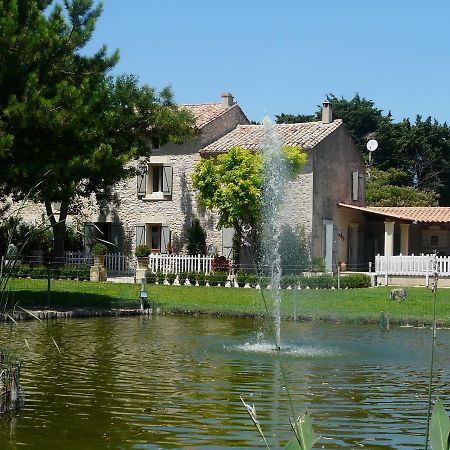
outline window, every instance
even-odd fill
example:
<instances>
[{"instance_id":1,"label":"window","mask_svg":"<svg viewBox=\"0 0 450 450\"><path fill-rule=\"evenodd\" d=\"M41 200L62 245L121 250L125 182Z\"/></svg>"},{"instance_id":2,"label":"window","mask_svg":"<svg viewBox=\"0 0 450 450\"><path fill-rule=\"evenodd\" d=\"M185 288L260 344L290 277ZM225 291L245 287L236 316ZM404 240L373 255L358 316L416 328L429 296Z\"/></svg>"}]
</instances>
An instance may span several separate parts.
<instances>
[{"instance_id":1,"label":"window","mask_svg":"<svg viewBox=\"0 0 450 450\"><path fill-rule=\"evenodd\" d=\"M439 239L437 235L432 235L430 239L430 245L433 247L438 247L439 245Z\"/></svg>"},{"instance_id":2,"label":"window","mask_svg":"<svg viewBox=\"0 0 450 450\"><path fill-rule=\"evenodd\" d=\"M172 185L173 171L172 166L164 164L149 164L146 170L137 174L137 195L145 200L163 200L172 195Z\"/></svg>"},{"instance_id":3,"label":"window","mask_svg":"<svg viewBox=\"0 0 450 450\"><path fill-rule=\"evenodd\" d=\"M136 246L142 245L146 245L150 248L152 252L157 253L168 253L170 246L171 233L169 227L161 224L154 224L148 223L146 224L140 224L136 225Z\"/></svg>"}]
</instances>

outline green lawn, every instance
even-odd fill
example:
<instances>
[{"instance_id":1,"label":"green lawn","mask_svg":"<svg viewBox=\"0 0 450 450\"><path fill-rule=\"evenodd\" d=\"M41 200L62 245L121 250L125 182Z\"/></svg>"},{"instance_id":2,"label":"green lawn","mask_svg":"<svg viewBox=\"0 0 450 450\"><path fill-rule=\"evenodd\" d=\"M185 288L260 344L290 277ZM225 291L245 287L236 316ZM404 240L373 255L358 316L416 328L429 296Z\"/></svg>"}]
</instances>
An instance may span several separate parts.
<instances>
[{"instance_id":1,"label":"green lawn","mask_svg":"<svg viewBox=\"0 0 450 450\"><path fill-rule=\"evenodd\" d=\"M361 322L378 321L381 312L389 313L392 323L430 323L432 316L432 292L425 288L406 288L409 299L405 302L389 301L389 286L363 289L341 290L299 290L298 315L304 318ZM261 290L210 287L146 285L151 304L160 306L162 311L181 313L197 313L231 315L264 315L265 311ZM65 280L51 280L51 290L50 307L56 309L89 308L93 309L116 308L139 308L138 300L139 286L130 284L96 283ZM25 308L41 308L47 306L47 280L16 279L11 281L9 296L9 304L18 304ZM450 290L440 289L437 293L437 316L439 323L450 325ZM293 290L284 290L282 296L282 316L287 317L293 315ZM264 293L271 309L271 291L265 290Z\"/></svg>"}]
</instances>

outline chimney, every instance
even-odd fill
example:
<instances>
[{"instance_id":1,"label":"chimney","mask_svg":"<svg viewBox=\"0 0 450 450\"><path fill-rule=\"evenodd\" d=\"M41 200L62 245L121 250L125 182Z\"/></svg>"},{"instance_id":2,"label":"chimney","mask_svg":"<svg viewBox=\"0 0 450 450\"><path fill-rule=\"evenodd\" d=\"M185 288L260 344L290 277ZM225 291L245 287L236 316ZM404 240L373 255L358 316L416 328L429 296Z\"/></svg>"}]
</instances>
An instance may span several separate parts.
<instances>
[{"instance_id":1,"label":"chimney","mask_svg":"<svg viewBox=\"0 0 450 450\"><path fill-rule=\"evenodd\" d=\"M329 101L324 101L322 107L322 123L327 124L331 123L333 122L332 105Z\"/></svg>"},{"instance_id":2,"label":"chimney","mask_svg":"<svg viewBox=\"0 0 450 450\"><path fill-rule=\"evenodd\" d=\"M234 100L233 95L227 92L226 92L222 94L221 99L221 104L223 108L229 108L234 104Z\"/></svg>"}]
</instances>

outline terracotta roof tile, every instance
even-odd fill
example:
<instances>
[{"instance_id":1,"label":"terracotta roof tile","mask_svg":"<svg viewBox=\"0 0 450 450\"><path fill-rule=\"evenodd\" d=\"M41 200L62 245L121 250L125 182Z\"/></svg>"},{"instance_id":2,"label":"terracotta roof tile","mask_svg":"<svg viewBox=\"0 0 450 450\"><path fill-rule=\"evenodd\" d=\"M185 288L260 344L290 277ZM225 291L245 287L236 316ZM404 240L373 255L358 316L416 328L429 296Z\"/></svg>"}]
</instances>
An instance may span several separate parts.
<instances>
[{"instance_id":1,"label":"terracotta roof tile","mask_svg":"<svg viewBox=\"0 0 450 450\"><path fill-rule=\"evenodd\" d=\"M340 206L356 209L366 212L393 218L421 223L450 223L450 207L357 207L357 206L340 203Z\"/></svg>"},{"instance_id":2,"label":"terracotta roof tile","mask_svg":"<svg viewBox=\"0 0 450 450\"><path fill-rule=\"evenodd\" d=\"M221 103L208 103L206 104L185 104L179 105L183 108L187 109L194 115L196 123L196 128L200 129L209 123L223 114L230 109L237 106L237 102L229 108L223 107Z\"/></svg>"},{"instance_id":3,"label":"terracotta roof tile","mask_svg":"<svg viewBox=\"0 0 450 450\"><path fill-rule=\"evenodd\" d=\"M334 131L342 124L342 120L338 119L329 124L324 124L321 122L313 122L290 124L278 124L276 125L282 144L287 145L299 145L305 149L311 149L326 137ZM251 150L256 150L260 147L263 136L263 129L262 125L238 125L235 129L218 140L207 146L200 152L205 154L224 153L234 146L239 146Z\"/></svg>"}]
</instances>

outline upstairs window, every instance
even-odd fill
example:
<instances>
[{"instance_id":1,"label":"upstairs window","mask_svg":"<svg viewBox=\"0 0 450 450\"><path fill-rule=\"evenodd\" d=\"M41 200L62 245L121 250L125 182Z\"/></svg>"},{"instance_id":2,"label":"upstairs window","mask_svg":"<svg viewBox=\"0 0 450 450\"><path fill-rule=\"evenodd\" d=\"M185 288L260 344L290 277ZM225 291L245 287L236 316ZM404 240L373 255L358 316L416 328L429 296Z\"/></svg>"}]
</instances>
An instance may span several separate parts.
<instances>
[{"instance_id":1,"label":"upstairs window","mask_svg":"<svg viewBox=\"0 0 450 450\"><path fill-rule=\"evenodd\" d=\"M172 195L172 188L173 170L172 166L163 164L149 164L146 171L138 174L137 177L137 195L145 200L164 200Z\"/></svg>"}]
</instances>

